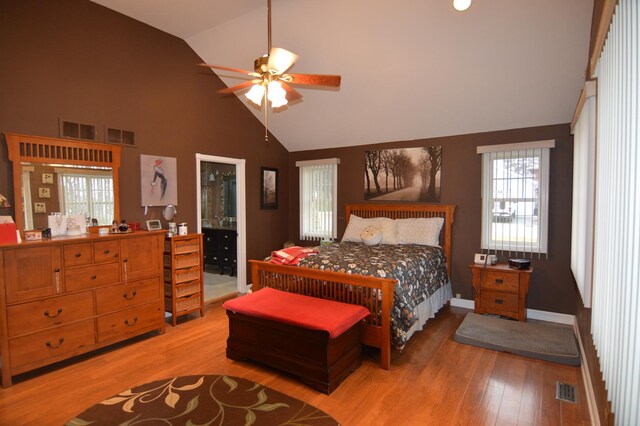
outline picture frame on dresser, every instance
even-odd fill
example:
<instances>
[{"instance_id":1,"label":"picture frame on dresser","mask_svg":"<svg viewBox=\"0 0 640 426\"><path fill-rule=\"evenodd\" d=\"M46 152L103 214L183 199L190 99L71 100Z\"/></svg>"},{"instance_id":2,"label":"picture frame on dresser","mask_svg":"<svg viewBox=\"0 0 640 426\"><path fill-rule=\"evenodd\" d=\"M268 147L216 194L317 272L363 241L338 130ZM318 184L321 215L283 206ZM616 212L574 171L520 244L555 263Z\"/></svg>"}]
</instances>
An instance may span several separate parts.
<instances>
[{"instance_id":1,"label":"picture frame on dresser","mask_svg":"<svg viewBox=\"0 0 640 426\"><path fill-rule=\"evenodd\" d=\"M278 168L261 167L261 190L260 201L261 209L278 209Z\"/></svg>"}]
</instances>

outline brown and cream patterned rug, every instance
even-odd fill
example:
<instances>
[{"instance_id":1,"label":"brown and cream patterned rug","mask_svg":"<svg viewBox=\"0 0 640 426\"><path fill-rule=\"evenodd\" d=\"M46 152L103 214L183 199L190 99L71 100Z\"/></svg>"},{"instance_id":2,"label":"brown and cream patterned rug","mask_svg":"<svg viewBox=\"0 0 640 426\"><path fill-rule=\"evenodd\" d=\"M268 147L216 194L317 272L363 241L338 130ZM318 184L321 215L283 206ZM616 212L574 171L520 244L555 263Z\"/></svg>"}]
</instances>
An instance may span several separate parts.
<instances>
[{"instance_id":1,"label":"brown and cream patterned rug","mask_svg":"<svg viewBox=\"0 0 640 426\"><path fill-rule=\"evenodd\" d=\"M151 382L122 392L91 407L66 423L71 426L88 425L134 425L138 424L197 425L338 425L338 422L326 413L304 402L264 386L242 378L222 375L206 375L202 376L185 376Z\"/></svg>"}]
</instances>

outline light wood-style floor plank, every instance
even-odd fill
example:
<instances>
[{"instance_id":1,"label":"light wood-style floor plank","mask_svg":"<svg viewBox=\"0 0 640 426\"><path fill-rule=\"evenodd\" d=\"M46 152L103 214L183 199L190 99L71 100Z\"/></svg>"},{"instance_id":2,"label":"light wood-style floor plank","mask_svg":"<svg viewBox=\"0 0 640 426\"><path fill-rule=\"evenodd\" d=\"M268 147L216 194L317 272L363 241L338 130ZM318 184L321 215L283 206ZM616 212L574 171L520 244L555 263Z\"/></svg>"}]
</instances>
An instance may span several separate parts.
<instances>
[{"instance_id":1,"label":"light wood-style floor plank","mask_svg":"<svg viewBox=\"0 0 640 426\"><path fill-rule=\"evenodd\" d=\"M574 425L589 424L584 388L579 368L565 366L460 344L452 338L468 310L447 307L413 337L403 352L393 351L391 371L378 368L379 353L374 350L366 350L363 365L346 379L332 395L328 396L310 389L288 376L256 364L231 361L226 358L225 351L228 326L226 315L219 302L209 306L203 318L196 315L180 319L177 327L167 326L167 333L132 341L109 350L104 350L15 378L13 387L0 390L0 425L60 425L88 407L125 389L154 380L181 375L224 374L247 378L303 400L331 414L344 425L395 425L399 424L434 425ZM555 380L578 385L580 401L577 405L555 400Z\"/></svg>"}]
</instances>

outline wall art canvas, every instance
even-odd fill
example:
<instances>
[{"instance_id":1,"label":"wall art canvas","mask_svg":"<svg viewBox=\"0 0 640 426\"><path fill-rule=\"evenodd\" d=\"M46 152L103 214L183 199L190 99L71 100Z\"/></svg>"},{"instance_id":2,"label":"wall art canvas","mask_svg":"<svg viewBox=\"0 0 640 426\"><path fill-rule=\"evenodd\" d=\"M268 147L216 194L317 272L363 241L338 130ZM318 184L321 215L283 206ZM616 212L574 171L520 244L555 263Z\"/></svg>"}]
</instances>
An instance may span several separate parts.
<instances>
[{"instance_id":1,"label":"wall art canvas","mask_svg":"<svg viewBox=\"0 0 640 426\"><path fill-rule=\"evenodd\" d=\"M365 200L388 201L436 202L440 200L442 156L442 146L437 146L429 147L393 149L370 151L365 151L365 171L364 194Z\"/></svg>"},{"instance_id":2,"label":"wall art canvas","mask_svg":"<svg viewBox=\"0 0 640 426\"><path fill-rule=\"evenodd\" d=\"M278 208L278 169L265 167L261 167L261 209L274 209Z\"/></svg>"},{"instance_id":3,"label":"wall art canvas","mask_svg":"<svg viewBox=\"0 0 640 426\"><path fill-rule=\"evenodd\" d=\"M178 205L177 188L177 158L148 155L140 155L141 179L141 206L165 206L168 204Z\"/></svg>"}]
</instances>

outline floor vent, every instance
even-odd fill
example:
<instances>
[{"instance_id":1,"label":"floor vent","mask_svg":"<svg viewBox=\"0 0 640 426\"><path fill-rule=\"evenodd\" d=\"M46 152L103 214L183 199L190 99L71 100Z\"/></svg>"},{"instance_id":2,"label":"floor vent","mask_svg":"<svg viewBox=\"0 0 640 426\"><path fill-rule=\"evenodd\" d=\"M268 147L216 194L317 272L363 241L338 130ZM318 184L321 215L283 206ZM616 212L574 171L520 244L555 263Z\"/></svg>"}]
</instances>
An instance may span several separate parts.
<instances>
[{"instance_id":1,"label":"floor vent","mask_svg":"<svg viewBox=\"0 0 640 426\"><path fill-rule=\"evenodd\" d=\"M574 385L567 384L559 382L556 382L556 399L559 400L568 402L573 403L577 403L577 398L576 389Z\"/></svg>"}]
</instances>

